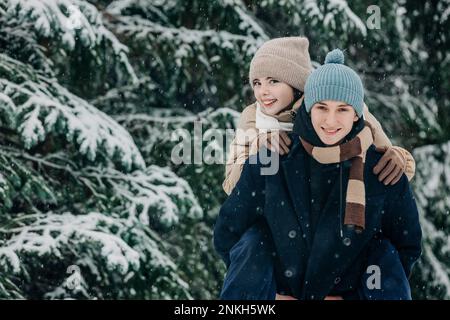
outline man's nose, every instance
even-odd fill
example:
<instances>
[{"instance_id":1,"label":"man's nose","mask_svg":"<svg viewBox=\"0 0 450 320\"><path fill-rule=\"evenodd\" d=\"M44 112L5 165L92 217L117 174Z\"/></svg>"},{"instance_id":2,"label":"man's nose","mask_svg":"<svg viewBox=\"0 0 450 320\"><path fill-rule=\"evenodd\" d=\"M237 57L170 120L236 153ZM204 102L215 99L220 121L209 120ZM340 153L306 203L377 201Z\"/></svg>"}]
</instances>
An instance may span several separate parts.
<instances>
[{"instance_id":1,"label":"man's nose","mask_svg":"<svg viewBox=\"0 0 450 320\"><path fill-rule=\"evenodd\" d=\"M325 123L329 125L334 125L336 122L336 116L334 112L329 112L326 114Z\"/></svg>"}]
</instances>

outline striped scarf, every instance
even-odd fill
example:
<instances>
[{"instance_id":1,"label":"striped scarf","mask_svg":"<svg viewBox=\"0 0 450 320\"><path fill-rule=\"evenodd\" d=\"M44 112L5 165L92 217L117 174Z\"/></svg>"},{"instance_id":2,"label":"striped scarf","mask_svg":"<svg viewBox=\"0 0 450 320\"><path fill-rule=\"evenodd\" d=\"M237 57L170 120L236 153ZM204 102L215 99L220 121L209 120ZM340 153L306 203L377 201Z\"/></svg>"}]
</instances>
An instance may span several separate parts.
<instances>
[{"instance_id":1,"label":"striped scarf","mask_svg":"<svg viewBox=\"0 0 450 320\"><path fill-rule=\"evenodd\" d=\"M336 146L324 147L314 146L300 137L301 142L307 153L311 155L318 163L327 164L339 163L351 159L351 165L346 197L346 204L344 224L350 227L355 227L356 232L361 233L365 227L365 196L364 173L364 167L367 150L373 142L373 129L366 120L364 129L357 134L354 138L349 141Z\"/></svg>"}]
</instances>

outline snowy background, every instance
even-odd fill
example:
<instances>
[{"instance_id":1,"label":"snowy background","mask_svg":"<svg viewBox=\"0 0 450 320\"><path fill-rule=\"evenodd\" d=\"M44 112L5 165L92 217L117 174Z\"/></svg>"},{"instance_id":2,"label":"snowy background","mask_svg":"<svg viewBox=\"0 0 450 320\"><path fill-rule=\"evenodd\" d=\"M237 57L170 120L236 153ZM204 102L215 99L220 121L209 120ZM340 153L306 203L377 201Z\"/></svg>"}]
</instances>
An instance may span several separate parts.
<instances>
[{"instance_id":1,"label":"snowy background","mask_svg":"<svg viewBox=\"0 0 450 320\"><path fill-rule=\"evenodd\" d=\"M174 131L192 132L195 120L202 121L203 131L233 129L240 111L253 100L247 77L250 59L260 44L272 37L306 35L310 40L310 52L314 62L322 62L328 50L338 47L346 50L347 61L362 77L366 87L367 103L394 143L412 150L417 163L417 172L413 182L424 232L423 255L412 276L413 297L425 299L450 299L450 40L450 1L370 1L252 0L116 0L0 0L0 298L216 299L226 269L212 248L212 229L220 204L226 199L221 187L224 171L223 164L173 164L170 151L178 142L171 139ZM380 6L379 29L374 29L367 10L370 5ZM202 147L221 151L226 145L206 141Z\"/></svg>"}]
</instances>

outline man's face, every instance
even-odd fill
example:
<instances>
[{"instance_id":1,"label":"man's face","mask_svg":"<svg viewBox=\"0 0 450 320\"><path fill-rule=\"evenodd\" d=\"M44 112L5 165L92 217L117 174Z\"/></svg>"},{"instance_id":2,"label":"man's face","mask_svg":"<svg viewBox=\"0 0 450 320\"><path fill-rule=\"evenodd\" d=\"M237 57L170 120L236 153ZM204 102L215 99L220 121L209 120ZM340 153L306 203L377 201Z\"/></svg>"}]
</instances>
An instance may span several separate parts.
<instances>
[{"instance_id":1,"label":"man's face","mask_svg":"<svg viewBox=\"0 0 450 320\"><path fill-rule=\"evenodd\" d=\"M270 77L264 78L253 79L253 88L255 97L261 106L263 112L268 115L275 115L279 113L285 109L293 102L294 98L294 91L292 87L286 83L282 82Z\"/></svg>"},{"instance_id":2,"label":"man's face","mask_svg":"<svg viewBox=\"0 0 450 320\"><path fill-rule=\"evenodd\" d=\"M351 130L354 122L358 121L358 117L353 107L344 102L340 101L324 100L314 104L311 110L311 118L314 129L322 142L327 145L335 145L342 141Z\"/></svg>"}]
</instances>

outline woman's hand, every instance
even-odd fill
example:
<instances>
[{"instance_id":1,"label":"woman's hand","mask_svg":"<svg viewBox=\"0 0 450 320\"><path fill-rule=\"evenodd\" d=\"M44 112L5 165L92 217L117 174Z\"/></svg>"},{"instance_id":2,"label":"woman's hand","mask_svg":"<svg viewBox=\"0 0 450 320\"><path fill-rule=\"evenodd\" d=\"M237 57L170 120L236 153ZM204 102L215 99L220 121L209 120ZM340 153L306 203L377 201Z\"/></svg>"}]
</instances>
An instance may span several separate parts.
<instances>
[{"instance_id":1,"label":"woman's hand","mask_svg":"<svg viewBox=\"0 0 450 320\"><path fill-rule=\"evenodd\" d=\"M373 170L374 174L378 175L378 180L386 185L390 184L393 185L399 181L406 169L406 160L402 153L394 147L383 147L375 149L379 152L383 152L384 154L377 164Z\"/></svg>"},{"instance_id":2,"label":"woman's hand","mask_svg":"<svg viewBox=\"0 0 450 320\"><path fill-rule=\"evenodd\" d=\"M288 135L285 131L280 130L270 131L272 132L263 133L259 135L259 147L264 146L268 149L281 155L287 154L289 151L289 146L291 145L291 141Z\"/></svg>"},{"instance_id":3,"label":"woman's hand","mask_svg":"<svg viewBox=\"0 0 450 320\"><path fill-rule=\"evenodd\" d=\"M275 299L276 300L299 300L291 296L287 295L281 295L277 293Z\"/></svg>"}]
</instances>

